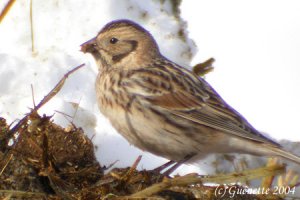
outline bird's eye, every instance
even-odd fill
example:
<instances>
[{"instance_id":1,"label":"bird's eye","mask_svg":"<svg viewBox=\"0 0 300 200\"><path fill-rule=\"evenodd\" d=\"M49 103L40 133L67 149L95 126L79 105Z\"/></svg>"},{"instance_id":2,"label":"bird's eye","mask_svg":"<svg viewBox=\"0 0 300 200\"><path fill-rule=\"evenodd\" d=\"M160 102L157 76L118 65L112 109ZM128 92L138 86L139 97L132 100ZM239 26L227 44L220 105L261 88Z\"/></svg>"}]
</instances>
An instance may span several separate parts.
<instances>
[{"instance_id":1,"label":"bird's eye","mask_svg":"<svg viewBox=\"0 0 300 200\"><path fill-rule=\"evenodd\" d=\"M118 41L118 39L114 37L110 39L110 43L113 44L117 43Z\"/></svg>"}]
</instances>

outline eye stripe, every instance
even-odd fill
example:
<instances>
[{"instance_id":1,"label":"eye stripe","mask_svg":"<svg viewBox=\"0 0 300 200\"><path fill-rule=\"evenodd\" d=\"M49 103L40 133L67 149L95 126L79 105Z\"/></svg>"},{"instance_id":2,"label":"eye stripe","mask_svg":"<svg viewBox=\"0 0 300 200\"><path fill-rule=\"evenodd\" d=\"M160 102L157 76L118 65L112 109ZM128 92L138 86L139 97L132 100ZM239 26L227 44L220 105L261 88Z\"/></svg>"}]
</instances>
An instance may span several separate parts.
<instances>
[{"instance_id":1,"label":"eye stripe","mask_svg":"<svg viewBox=\"0 0 300 200\"><path fill-rule=\"evenodd\" d=\"M114 62L118 62L121 61L121 60L132 52L136 50L138 45L138 42L134 40L125 40L124 42L130 43L131 45L131 50L125 53L119 54L112 57L112 59Z\"/></svg>"},{"instance_id":2,"label":"eye stripe","mask_svg":"<svg viewBox=\"0 0 300 200\"><path fill-rule=\"evenodd\" d=\"M131 51L135 51L138 45L138 42L134 40L127 40L125 41L129 43L133 46L132 47Z\"/></svg>"}]
</instances>

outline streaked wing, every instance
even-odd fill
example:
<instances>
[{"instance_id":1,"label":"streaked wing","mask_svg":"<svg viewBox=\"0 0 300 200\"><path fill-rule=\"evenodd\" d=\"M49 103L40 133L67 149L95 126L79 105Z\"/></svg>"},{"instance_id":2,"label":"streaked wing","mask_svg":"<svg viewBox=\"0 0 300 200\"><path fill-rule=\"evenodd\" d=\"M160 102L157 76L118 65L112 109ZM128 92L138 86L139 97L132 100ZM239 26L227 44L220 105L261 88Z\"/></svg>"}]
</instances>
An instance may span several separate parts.
<instances>
[{"instance_id":1,"label":"streaked wing","mask_svg":"<svg viewBox=\"0 0 300 200\"><path fill-rule=\"evenodd\" d=\"M185 69L171 63L163 63L158 66L135 71L125 84L129 92L137 96L141 95L153 105L157 106L178 117L225 132L229 133L238 137L279 146L280 145L264 136L249 124L245 118L227 104L214 90L206 81L198 77Z\"/></svg>"}]
</instances>

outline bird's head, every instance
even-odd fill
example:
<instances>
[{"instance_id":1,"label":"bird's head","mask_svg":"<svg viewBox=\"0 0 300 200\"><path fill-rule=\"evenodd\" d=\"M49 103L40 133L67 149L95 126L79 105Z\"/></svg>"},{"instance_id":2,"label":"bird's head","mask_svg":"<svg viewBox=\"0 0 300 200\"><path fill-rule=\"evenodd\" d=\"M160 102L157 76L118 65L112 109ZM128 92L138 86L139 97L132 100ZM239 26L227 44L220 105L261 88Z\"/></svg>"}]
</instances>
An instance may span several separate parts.
<instances>
[{"instance_id":1,"label":"bird's head","mask_svg":"<svg viewBox=\"0 0 300 200\"><path fill-rule=\"evenodd\" d=\"M99 67L120 67L132 69L133 68L137 68L144 64L150 62L154 58L160 55L158 47L155 41L152 36L149 32L139 25L131 21L127 20L117 20L109 23L100 31L96 37L88 41L81 45L81 50L85 53L87 52L92 54L96 60L101 66Z\"/></svg>"}]
</instances>

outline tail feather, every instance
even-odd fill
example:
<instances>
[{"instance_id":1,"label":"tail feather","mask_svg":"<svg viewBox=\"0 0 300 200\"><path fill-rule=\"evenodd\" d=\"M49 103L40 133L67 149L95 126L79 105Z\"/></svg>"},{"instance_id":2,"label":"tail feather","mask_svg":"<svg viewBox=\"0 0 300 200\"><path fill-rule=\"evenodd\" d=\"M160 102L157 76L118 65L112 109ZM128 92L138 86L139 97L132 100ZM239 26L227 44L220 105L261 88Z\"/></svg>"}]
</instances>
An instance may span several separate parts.
<instances>
[{"instance_id":1,"label":"tail feather","mask_svg":"<svg viewBox=\"0 0 300 200\"><path fill-rule=\"evenodd\" d=\"M300 165L300 157L295 155L295 154L289 152L280 148L276 147L271 147L271 149L274 154L274 155L279 156L281 157L289 160Z\"/></svg>"}]
</instances>

